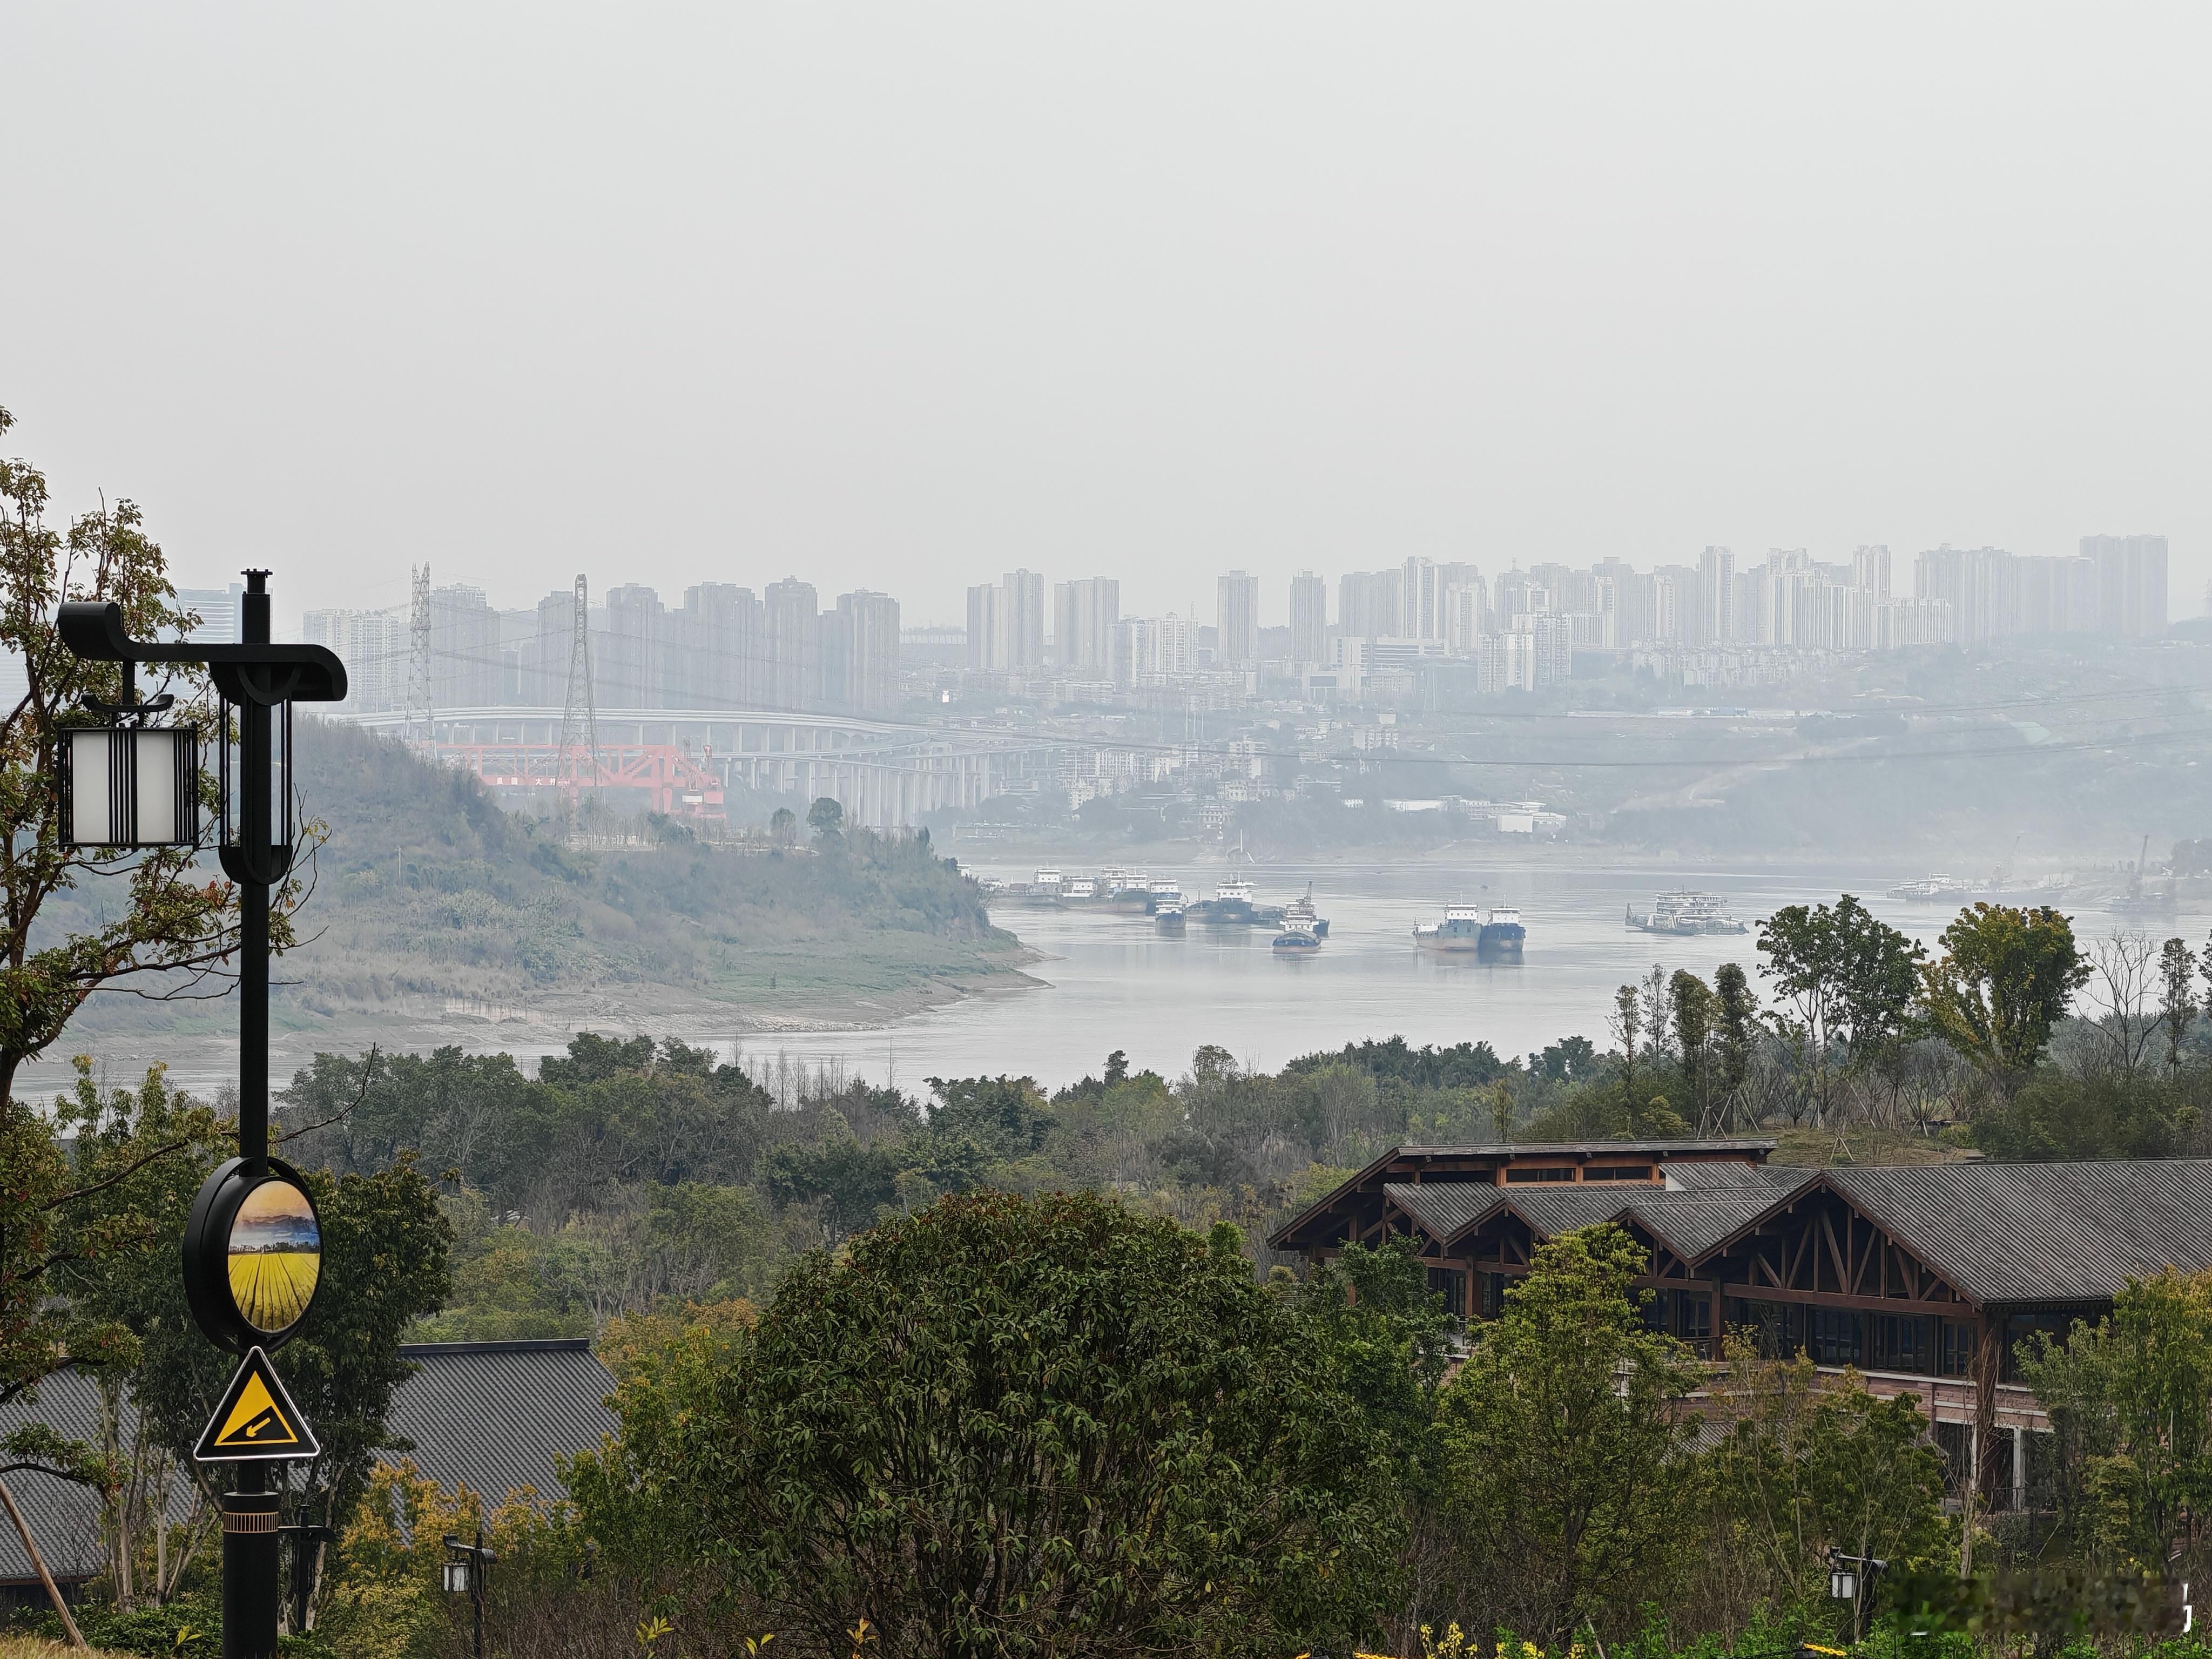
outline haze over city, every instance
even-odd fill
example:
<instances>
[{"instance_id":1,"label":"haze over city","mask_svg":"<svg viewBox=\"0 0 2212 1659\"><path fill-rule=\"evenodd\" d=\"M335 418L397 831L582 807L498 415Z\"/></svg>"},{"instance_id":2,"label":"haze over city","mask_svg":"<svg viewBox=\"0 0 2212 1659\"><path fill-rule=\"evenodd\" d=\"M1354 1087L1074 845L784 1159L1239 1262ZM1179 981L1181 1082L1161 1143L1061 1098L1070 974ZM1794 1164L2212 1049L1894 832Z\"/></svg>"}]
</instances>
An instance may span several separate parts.
<instances>
[{"instance_id":1,"label":"haze over city","mask_svg":"<svg viewBox=\"0 0 2212 1659\"><path fill-rule=\"evenodd\" d=\"M1747 6L1650 11L999 7L308 11L248 5L208 12L15 7L0 126L24 248L3 270L10 389L65 500L105 488L154 502L182 581L221 585L247 563L283 567L279 611L404 605L412 562L523 607L581 568L681 592L707 580L892 592L909 624L963 622L964 589L1009 569L1118 576L1129 613L1211 616L1218 572L1261 574L1261 622L1285 625L1291 574L1437 562L1691 565L1709 544L1844 562L1860 544L2070 555L2085 534L2169 537L2176 616L2193 615L2212 560L2203 495L2208 115L2195 84L2209 27L2201 11L1875 8L1825 16Z\"/></svg>"}]
</instances>

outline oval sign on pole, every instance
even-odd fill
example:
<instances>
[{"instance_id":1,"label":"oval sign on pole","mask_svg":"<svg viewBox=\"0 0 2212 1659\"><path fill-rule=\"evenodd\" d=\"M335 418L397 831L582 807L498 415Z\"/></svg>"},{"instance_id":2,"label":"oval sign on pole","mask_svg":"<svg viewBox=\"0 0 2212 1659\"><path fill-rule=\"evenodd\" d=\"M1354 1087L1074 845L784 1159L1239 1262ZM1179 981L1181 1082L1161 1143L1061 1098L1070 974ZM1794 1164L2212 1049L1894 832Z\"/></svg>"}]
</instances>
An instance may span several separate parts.
<instances>
[{"instance_id":1,"label":"oval sign on pole","mask_svg":"<svg viewBox=\"0 0 2212 1659\"><path fill-rule=\"evenodd\" d=\"M247 1173L246 1159L230 1159L212 1173L194 1200L182 1245L187 1298L201 1329L217 1345L240 1354L255 1346L273 1350L296 1331L312 1308L320 1282L321 1239L319 1215L303 1178L291 1165L270 1158L258 1173Z\"/></svg>"}]
</instances>

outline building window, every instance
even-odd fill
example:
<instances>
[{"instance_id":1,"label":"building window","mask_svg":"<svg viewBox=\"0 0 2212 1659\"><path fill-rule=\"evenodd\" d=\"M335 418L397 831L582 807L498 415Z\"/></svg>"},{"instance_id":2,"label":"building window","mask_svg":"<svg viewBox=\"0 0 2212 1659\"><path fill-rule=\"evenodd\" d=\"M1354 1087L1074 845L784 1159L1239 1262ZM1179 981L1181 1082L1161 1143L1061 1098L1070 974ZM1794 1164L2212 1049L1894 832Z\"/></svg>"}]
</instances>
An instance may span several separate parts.
<instances>
[{"instance_id":1,"label":"building window","mask_svg":"<svg viewBox=\"0 0 2212 1659\"><path fill-rule=\"evenodd\" d=\"M1481 1300L1480 1315L1486 1319L1495 1319L1502 1316L1507 1276L1496 1273L1486 1273L1480 1275L1480 1297Z\"/></svg>"},{"instance_id":2,"label":"building window","mask_svg":"<svg viewBox=\"0 0 2212 1659\"><path fill-rule=\"evenodd\" d=\"M1671 1293L1674 1302L1674 1334L1685 1340L1704 1340L1711 1338L1712 1299L1709 1293L1677 1291Z\"/></svg>"},{"instance_id":3,"label":"building window","mask_svg":"<svg viewBox=\"0 0 2212 1659\"><path fill-rule=\"evenodd\" d=\"M1929 1320L1923 1316L1880 1315L1872 1319L1874 1344L1873 1364L1879 1367L1911 1372L1927 1372L1931 1363Z\"/></svg>"},{"instance_id":4,"label":"building window","mask_svg":"<svg viewBox=\"0 0 2212 1659\"><path fill-rule=\"evenodd\" d=\"M1429 1290L1442 1296L1444 1312L1454 1316L1464 1316L1464 1274L1452 1269L1431 1267L1427 1270L1427 1283Z\"/></svg>"},{"instance_id":5,"label":"building window","mask_svg":"<svg viewBox=\"0 0 2212 1659\"><path fill-rule=\"evenodd\" d=\"M1586 1169L1583 1178L1587 1182L1629 1181L1649 1182L1651 1177L1651 1165L1595 1166Z\"/></svg>"},{"instance_id":6,"label":"building window","mask_svg":"<svg viewBox=\"0 0 2212 1659\"><path fill-rule=\"evenodd\" d=\"M1827 1309L1808 1310L1808 1346L1816 1363L1826 1365L1858 1364L1863 1362L1861 1318L1856 1312Z\"/></svg>"},{"instance_id":7,"label":"building window","mask_svg":"<svg viewBox=\"0 0 2212 1659\"><path fill-rule=\"evenodd\" d=\"M1724 1305L1725 1320L1730 1329L1741 1331L1753 1340L1761 1358L1781 1358L1795 1356L1803 1345L1803 1316L1806 1310L1799 1304L1730 1297Z\"/></svg>"},{"instance_id":8,"label":"building window","mask_svg":"<svg viewBox=\"0 0 2212 1659\"><path fill-rule=\"evenodd\" d=\"M1533 1182L1571 1182L1575 1172L1571 1167L1510 1167L1506 1172L1507 1182L1515 1183Z\"/></svg>"},{"instance_id":9,"label":"building window","mask_svg":"<svg viewBox=\"0 0 2212 1659\"><path fill-rule=\"evenodd\" d=\"M1942 1326L1941 1374L1951 1376L1968 1376L1973 1372L1977 1334L1975 1327L1946 1322Z\"/></svg>"}]
</instances>

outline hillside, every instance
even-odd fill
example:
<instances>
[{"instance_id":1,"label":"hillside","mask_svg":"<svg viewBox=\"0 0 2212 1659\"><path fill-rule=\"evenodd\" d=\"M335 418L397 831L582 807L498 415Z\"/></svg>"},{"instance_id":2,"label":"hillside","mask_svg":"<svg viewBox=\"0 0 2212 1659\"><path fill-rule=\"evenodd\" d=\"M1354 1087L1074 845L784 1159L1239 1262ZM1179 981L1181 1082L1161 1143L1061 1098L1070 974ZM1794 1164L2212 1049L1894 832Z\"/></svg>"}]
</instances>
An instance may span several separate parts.
<instances>
[{"instance_id":1,"label":"hillside","mask_svg":"<svg viewBox=\"0 0 2212 1659\"><path fill-rule=\"evenodd\" d=\"M471 778L433 767L392 741L341 723L301 720L296 784L305 815L328 826L300 923L301 945L278 962L272 1022L288 1051L373 1040L416 1048L455 1041L563 1043L572 1024L682 1030L701 1036L874 1021L978 990L1024 984L1019 941L991 924L977 887L922 844L857 834L842 847L769 850L702 843L672 824L653 846L614 852L571 852L554 830L504 811ZM98 1000L71 1029L76 1041L120 1060L143 1033L152 1057L188 1064L179 1042L233 1038L235 1017L226 1004L154 1005L113 997Z\"/></svg>"}]
</instances>

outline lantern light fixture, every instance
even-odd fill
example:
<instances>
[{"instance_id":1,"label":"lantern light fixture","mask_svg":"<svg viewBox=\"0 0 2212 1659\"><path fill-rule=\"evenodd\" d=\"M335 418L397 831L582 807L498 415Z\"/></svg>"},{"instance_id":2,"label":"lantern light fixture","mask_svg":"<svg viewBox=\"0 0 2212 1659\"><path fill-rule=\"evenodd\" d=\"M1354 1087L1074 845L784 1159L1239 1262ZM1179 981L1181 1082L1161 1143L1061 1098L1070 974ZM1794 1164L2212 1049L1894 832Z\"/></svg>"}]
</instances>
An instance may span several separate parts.
<instances>
[{"instance_id":1,"label":"lantern light fixture","mask_svg":"<svg viewBox=\"0 0 2212 1659\"><path fill-rule=\"evenodd\" d=\"M193 726L153 726L149 717L172 709L175 698L166 693L141 702L136 694L134 664L123 664L121 701L112 703L88 696L81 700L86 711L104 717L104 724L66 728L58 734L58 761L62 805L62 841L71 848L136 849L197 845L199 835L198 733Z\"/></svg>"}]
</instances>

